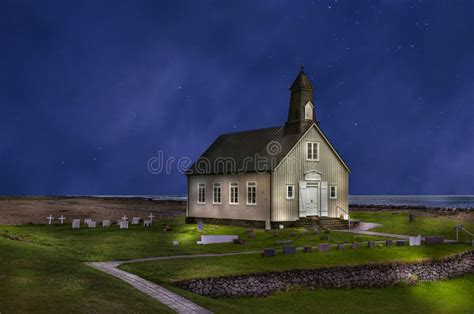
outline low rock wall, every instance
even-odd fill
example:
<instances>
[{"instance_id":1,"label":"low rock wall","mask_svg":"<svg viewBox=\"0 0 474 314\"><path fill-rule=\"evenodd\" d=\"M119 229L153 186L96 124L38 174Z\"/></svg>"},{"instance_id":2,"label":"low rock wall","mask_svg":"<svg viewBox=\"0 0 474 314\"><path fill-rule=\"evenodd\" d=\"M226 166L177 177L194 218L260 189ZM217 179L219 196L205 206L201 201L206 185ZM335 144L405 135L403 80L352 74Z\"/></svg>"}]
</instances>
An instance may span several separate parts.
<instances>
[{"instance_id":1,"label":"low rock wall","mask_svg":"<svg viewBox=\"0 0 474 314\"><path fill-rule=\"evenodd\" d=\"M474 272L474 249L463 253L437 260L408 263L370 264L342 267L331 267L303 270L292 270L277 272L271 272L247 275L199 279L176 282L177 286L198 294L215 298L230 297L259 296L267 296L276 292L285 290L293 286L305 287L310 289L323 288L333 289L338 288L363 288L382 287L400 283L413 284L419 281L432 281L452 278Z\"/></svg>"}]
</instances>

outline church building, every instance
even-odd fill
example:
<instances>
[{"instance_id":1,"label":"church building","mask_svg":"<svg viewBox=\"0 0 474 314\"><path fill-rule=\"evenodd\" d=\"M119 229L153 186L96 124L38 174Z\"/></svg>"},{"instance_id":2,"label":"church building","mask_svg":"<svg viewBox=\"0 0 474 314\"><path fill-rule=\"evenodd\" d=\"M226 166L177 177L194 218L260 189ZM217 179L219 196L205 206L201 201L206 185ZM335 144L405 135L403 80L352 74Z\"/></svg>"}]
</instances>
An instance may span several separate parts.
<instances>
[{"instance_id":1,"label":"church building","mask_svg":"<svg viewBox=\"0 0 474 314\"><path fill-rule=\"evenodd\" d=\"M302 68L290 88L291 94L287 122L280 126L220 135L187 171L188 184L187 221L192 222L199 220L212 222L245 225L270 228L281 224L290 225L301 219L324 217L330 217L348 220L349 215L348 198L348 177L351 170L322 131L317 118L313 96L313 86Z\"/></svg>"}]
</instances>

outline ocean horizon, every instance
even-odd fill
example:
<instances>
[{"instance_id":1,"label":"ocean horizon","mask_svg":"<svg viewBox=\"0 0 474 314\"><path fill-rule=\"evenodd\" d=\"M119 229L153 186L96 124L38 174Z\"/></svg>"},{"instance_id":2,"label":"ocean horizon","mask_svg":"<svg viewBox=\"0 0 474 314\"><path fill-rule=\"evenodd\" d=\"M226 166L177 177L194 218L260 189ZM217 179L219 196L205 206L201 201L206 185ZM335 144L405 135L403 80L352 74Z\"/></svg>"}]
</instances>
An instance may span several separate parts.
<instances>
[{"instance_id":1,"label":"ocean horizon","mask_svg":"<svg viewBox=\"0 0 474 314\"><path fill-rule=\"evenodd\" d=\"M406 205L432 207L454 207L465 208L469 207L474 208L474 195L349 195L349 204L372 205ZM122 197L126 198L135 197L159 200L186 200L187 196L185 195L89 195L93 197Z\"/></svg>"}]
</instances>

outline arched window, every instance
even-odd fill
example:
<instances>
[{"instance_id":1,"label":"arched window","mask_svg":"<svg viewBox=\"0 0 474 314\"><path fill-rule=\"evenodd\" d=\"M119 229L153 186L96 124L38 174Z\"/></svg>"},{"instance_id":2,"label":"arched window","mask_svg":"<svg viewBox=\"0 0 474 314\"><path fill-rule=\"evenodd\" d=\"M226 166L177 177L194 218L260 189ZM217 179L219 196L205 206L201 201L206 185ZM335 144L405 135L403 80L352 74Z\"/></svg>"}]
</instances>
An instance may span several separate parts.
<instances>
[{"instance_id":1,"label":"arched window","mask_svg":"<svg viewBox=\"0 0 474 314\"><path fill-rule=\"evenodd\" d=\"M313 120L313 104L309 101L308 101L305 106L305 119L308 120Z\"/></svg>"}]
</instances>

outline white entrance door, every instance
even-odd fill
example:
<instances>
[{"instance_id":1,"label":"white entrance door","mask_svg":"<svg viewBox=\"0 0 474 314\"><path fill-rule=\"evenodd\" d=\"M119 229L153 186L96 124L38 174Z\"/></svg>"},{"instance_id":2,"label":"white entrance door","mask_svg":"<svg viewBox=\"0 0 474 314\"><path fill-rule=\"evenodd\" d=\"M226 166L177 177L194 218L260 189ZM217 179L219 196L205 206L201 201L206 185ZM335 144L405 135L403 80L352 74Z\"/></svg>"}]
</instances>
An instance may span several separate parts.
<instances>
[{"instance_id":1,"label":"white entrance door","mask_svg":"<svg viewBox=\"0 0 474 314\"><path fill-rule=\"evenodd\" d=\"M306 215L308 216L319 215L319 203L320 203L319 199L320 191L319 187L319 183L313 183L308 182L306 188L305 209Z\"/></svg>"}]
</instances>

